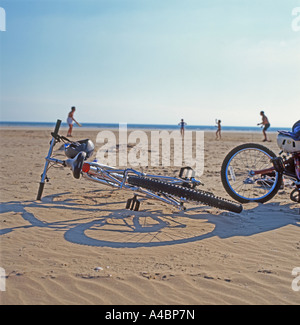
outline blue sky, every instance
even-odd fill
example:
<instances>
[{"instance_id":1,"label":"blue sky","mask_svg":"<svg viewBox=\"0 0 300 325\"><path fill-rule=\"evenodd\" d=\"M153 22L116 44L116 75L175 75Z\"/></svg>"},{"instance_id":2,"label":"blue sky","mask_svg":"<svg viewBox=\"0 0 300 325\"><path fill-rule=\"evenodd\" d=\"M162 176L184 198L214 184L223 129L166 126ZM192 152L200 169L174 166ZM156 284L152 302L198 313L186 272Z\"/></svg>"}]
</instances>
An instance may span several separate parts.
<instances>
[{"instance_id":1,"label":"blue sky","mask_svg":"<svg viewBox=\"0 0 300 325\"><path fill-rule=\"evenodd\" d=\"M300 0L112 0L2 0L0 6L6 11L6 32L0 32L1 111L0 120L5 121L54 121L58 118L65 120L71 106L76 106L75 118L81 122L118 123L149 123L170 124L177 123L183 117L189 125L213 125L216 118L221 119L224 125L256 125L260 120L259 111L264 110L273 126L289 127L300 117L300 32L292 30L292 10L300 5Z\"/></svg>"}]
</instances>

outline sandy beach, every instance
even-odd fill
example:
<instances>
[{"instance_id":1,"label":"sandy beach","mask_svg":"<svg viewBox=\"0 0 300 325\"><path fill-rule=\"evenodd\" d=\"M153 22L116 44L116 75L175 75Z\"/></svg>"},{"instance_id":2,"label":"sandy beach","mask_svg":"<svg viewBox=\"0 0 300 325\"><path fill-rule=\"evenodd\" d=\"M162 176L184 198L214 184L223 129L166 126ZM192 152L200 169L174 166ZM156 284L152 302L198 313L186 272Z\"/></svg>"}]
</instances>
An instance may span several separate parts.
<instances>
[{"instance_id":1,"label":"sandy beach","mask_svg":"<svg viewBox=\"0 0 300 325\"><path fill-rule=\"evenodd\" d=\"M35 201L39 183L49 145L51 129L17 129L8 128L0 130L1 151L1 162L0 267L5 270L5 291L0 291L0 305L43 304L171 305L233 304L300 304L300 291L292 290L292 283L296 276L292 274L293 269L300 266L300 222L299 207L289 199L291 189L284 187L270 202L263 204L246 204L241 215L204 206L196 210L180 212L168 205L157 201L142 201L140 212L133 212L125 209L126 200L133 195L129 192L115 190L83 179L75 180L69 169L61 167L51 168L48 173L49 181L45 186L42 201ZM249 142L262 143L262 133L223 133L222 141L216 141L214 132L205 132L205 168L201 180L204 184L203 189L229 199L221 183L220 172L222 162L228 152L237 145ZM99 130L82 129L76 128L73 133L73 140L89 138L95 143ZM178 175L179 168L165 167L152 169L168 176ZM264 144L277 154L276 133L270 135L272 142ZM66 136L66 128L60 132Z\"/></svg>"}]
</instances>

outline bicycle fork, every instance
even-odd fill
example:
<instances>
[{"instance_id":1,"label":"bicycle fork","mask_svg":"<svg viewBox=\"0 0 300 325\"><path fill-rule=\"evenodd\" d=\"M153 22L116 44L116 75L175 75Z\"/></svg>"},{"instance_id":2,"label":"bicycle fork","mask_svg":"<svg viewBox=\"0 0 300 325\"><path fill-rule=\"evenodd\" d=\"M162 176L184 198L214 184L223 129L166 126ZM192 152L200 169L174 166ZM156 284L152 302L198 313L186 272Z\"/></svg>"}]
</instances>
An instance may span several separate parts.
<instances>
[{"instance_id":1,"label":"bicycle fork","mask_svg":"<svg viewBox=\"0 0 300 325\"><path fill-rule=\"evenodd\" d=\"M47 178L47 172L52 154L53 153L53 149L56 143L56 137L62 121L61 120L57 120L57 121L54 132L52 134L52 139L50 143L50 146L48 154L45 159L46 159L44 170L41 176L41 181L39 185L38 195L37 196L37 200L41 200L41 198L43 191L45 183L45 181Z\"/></svg>"}]
</instances>

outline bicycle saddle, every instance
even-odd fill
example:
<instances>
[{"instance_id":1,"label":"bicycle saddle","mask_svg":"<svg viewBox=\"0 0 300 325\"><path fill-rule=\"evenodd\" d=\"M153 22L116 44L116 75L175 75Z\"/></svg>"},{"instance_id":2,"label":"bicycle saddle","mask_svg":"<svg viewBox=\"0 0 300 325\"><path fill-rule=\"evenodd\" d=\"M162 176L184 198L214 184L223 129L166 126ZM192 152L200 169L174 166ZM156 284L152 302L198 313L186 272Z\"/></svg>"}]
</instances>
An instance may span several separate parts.
<instances>
[{"instance_id":1,"label":"bicycle saddle","mask_svg":"<svg viewBox=\"0 0 300 325\"><path fill-rule=\"evenodd\" d=\"M86 159L90 157L93 153L94 149L94 145L92 141L88 139L84 139L86 140L81 140L67 144L65 147L65 153L68 158L73 158L80 152L85 152L86 154Z\"/></svg>"},{"instance_id":2,"label":"bicycle saddle","mask_svg":"<svg viewBox=\"0 0 300 325\"><path fill-rule=\"evenodd\" d=\"M86 158L86 153L82 151L83 152L79 152L72 160L71 158L66 160L65 162L66 166L70 167L72 171L74 178L78 179L80 178L80 174L84 163L84 161Z\"/></svg>"}]
</instances>

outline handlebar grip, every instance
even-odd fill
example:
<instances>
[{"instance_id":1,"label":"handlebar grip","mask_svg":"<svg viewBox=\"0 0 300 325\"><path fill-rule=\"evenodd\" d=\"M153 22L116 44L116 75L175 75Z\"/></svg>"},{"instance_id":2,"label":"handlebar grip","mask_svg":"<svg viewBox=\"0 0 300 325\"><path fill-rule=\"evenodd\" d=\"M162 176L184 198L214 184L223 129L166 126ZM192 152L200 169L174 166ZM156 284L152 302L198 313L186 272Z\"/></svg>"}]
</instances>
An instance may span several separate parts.
<instances>
[{"instance_id":1,"label":"handlebar grip","mask_svg":"<svg viewBox=\"0 0 300 325\"><path fill-rule=\"evenodd\" d=\"M41 200L42 195L45 183L44 182L40 182L38 193L37 198L37 200Z\"/></svg>"},{"instance_id":2,"label":"handlebar grip","mask_svg":"<svg viewBox=\"0 0 300 325\"><path fill-rule=\"evenodd\" d=\"M54 138L58 135L59 127L60 129L61 123L62 121L58 119L56 124L54 132L52 134Z\"/></svg>"}]
</instances>

